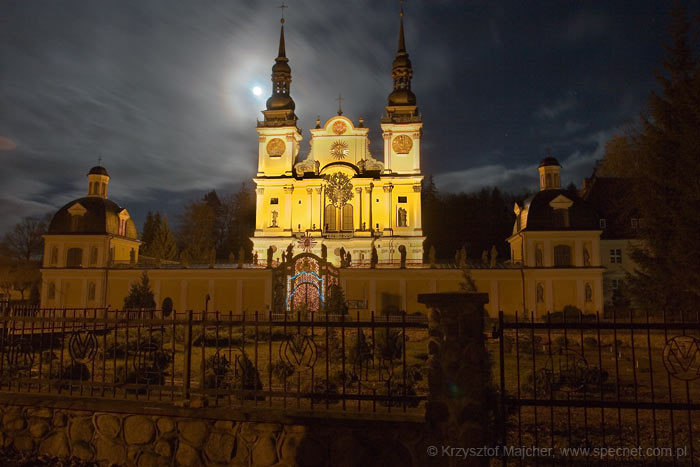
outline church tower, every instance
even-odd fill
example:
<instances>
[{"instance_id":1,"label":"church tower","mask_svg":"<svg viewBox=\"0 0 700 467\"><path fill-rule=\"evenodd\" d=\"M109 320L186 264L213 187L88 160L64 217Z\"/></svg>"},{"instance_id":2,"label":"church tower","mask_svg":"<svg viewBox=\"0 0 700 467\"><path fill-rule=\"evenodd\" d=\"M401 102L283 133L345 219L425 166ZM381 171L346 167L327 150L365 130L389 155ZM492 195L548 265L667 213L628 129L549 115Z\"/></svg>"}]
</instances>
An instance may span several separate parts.
<instances>
[{"instance_id":1,"label":"church tower","mask_svg":"<svg viewBox=\"0 0 700 467\"><path fill-rule=\"evenodd\" d=\"M292 175L292 168L298 154L301 138L301 132L297 125L297 117L295 113L295 101L290 97L291 71L286 54L284 32L284 19L281 19L281 26L278 55L272 68L271 80L272 84L272 94L266 103L266 108L263 112L264 118L262 122L258 121L257 130L259 137L259 161L257 174L264 177Z\"/></svg>"},{"instance_id":2,"label":"church tower","mask_svg":"<svg viewBox=\"0 0 700 467\"><path fill-rule=\"evenodd\" d=\"M385 169L387 173L408 174L420 174L420 138L422 130L422 119L418 111L415 94L411 91L411 83L413 74L412 65L406 50L402 9L400 15L400 23L397 52L392 66L393 90L388 97L388 101L381 125L384 142L384 153Z\"/></svg>"}]
</instances>

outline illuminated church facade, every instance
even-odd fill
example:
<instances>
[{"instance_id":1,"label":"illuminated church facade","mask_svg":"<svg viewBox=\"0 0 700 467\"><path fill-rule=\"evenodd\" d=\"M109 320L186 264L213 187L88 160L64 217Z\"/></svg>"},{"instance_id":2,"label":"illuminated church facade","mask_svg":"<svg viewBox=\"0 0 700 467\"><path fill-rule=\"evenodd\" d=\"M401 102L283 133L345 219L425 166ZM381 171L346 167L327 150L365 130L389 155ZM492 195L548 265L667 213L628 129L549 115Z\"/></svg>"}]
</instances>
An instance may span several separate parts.
<instances>
[{"instance_id":1,"label":"illuminated church facade","mask_svg":"<svg viewBox=\"0 0 700 467\"><path fill-rule=\"evenodd\" d=\"M138 255L140 242L130 213L107 197L109 178L106 168L97 165L89 172L87 196L67 203L54 215L46 235L42 274L41 306L46 307L121 308L130 288L147 272L158 308L169 302L175 309L276 312L292 311L300 301L318 310L331 283L342 287L352 313L367 314L395 308L411 313L427 311L416 299L420 293L461 291L467 269L477 290L489 294L488 312L494 317L499 310L509 314L524 310L538 317L571 304L586 312L603 311L603 295L599 221L593 209L575 194L561 189L561 165L551 156L539 163L540 189L534 196L514 206L516 220L509 241L511 252L509 260L492 257L446 265L423 261L423 234L421 222L421 183L420 142L423 123L411 88L412 68L405 46L403 25L401 21L398 48L392 69L394 84L382 117L383 157L374 158L369 149L368 130L361 119L355 123L341 113L311 129L310 152L300 159L301 133L290 92L291 72L286 55L282 28L278 55L272 70L273 93L258 124L258 169L254 180L256 188L256 222L252 239L254 264L198 264L143 262Z\"/></svg>"},{"instance_id":2,"label":"illuminated church facade","mask_svg":"<svg viewBox=\"0 0 700 467\"><path fill-rule=\"evenodd\" d=\"M402 20L399 35L398 48L392 71L394 83L382 121L383 161L374 158L370 151L369 131L361 118L357 124L343 115L340 107L337 115L311 129L310 151L303 160L300 156L301 132L297 125L294 101L290 95L291 71L286 55L283 24L281 30L278 56L272 69L272 95L267 101L263 120L258 122L258 168L254 182L256 186L256 222L252 248L259 258L267 258L268 252L277 256L291 245L321 256L324 249L330 261L337 265L348 255L350 263L358 265L371 263L373 253L379 263L399 263L403 254L407 263L422 263L424 238L421 223L421 185L423 178L420 161L420 142L423 123L411 88L412 68L406 48Z\"/></svg>"}]
</instances>

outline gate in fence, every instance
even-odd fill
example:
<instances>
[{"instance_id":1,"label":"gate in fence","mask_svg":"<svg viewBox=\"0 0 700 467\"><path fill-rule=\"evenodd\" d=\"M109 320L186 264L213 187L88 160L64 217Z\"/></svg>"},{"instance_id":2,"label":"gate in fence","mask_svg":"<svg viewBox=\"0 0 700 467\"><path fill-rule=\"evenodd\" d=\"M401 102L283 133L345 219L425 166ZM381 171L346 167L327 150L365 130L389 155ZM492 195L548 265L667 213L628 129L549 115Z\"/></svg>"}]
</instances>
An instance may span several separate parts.
<instances>
[{"instance_id":1,"label":"gate in fence","mask_svg":"<svg viewBox=\"0 0 700 467\"><path fill-rule=\"evenodd\" d=\"M700 313L694 312L692 316L630 317L602 320L598 315L567 322L566 315L553 319L551 314L537 322L532 314L524 319L517 315L509 321L499 314L499 357L501 444L500 456L504 465L549 465L562 462L583 465L603 463L640 462L661 465L700 465Z\"/></svg>"}]
</instances>

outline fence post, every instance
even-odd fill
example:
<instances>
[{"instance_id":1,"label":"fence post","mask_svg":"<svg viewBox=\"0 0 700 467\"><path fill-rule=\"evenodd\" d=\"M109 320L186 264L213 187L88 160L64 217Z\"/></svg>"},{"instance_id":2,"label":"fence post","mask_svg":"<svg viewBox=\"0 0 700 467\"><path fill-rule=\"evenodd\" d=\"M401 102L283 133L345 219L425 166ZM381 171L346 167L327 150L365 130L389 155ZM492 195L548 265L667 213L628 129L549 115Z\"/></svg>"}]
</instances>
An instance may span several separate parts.
<instances>
[{"instance_id":1,"label":"fence post","mask_svg":"<svg viewBox=\"0 0 700 467\"><path fill-rule=\"evenodd\" d=\"M192 336L193 310L186 310L186 319L184 343L184 370L183 393L184 400L190 400L191 366Z\"/></svg>"},{"instance_id":2,"label":"fence post","mask_svg":"<svg viewBox=\"0 0 700 467\"><path fill-rule=\"evenodd\" d=\"M428 374L429 393L426 409L426 419L433 434L433 447L446 446L455 446L466 448L480 448L493 442L491 420L495 409L494 390L484 336L484 304L488 302L488 293L435 293L418 295L418 301L431 309L429 317ZM456 457L442 458L440 465L463 465L464 459ZM488 466L488 457L471 457L468 465Z\"/></svg>"}]
</instances>

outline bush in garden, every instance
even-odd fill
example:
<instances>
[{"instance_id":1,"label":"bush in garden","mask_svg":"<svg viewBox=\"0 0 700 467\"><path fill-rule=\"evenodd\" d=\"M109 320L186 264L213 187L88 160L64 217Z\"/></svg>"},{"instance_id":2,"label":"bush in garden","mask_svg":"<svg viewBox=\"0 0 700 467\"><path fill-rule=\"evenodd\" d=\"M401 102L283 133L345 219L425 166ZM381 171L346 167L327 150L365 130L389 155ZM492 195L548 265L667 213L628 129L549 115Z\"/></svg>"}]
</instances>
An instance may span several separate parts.
<instances>
[{"instance_id":1,"label":"bush in garden","mask_svg":"<svg viewBox=\"0 0 700 467\"><path fill-rule=\"evenodd\" d=\"M385 328L381 328L376 330L375 331L375 347L381 359L386 360L397 360L401 358L403 349L402 333L395 329Z\"/></svg>"},{"instance_id":2,"label":"bush in garden","mask_svg":"<svg viewBox=\"0 0 700 467\"><path fill-rule=\"evenodd\" d=\"M268 369L276 379L280 382L284 381L294 373L294 367L290 364L282 360L278 360L268 365Z\"/></svg>"}]
</instances>

